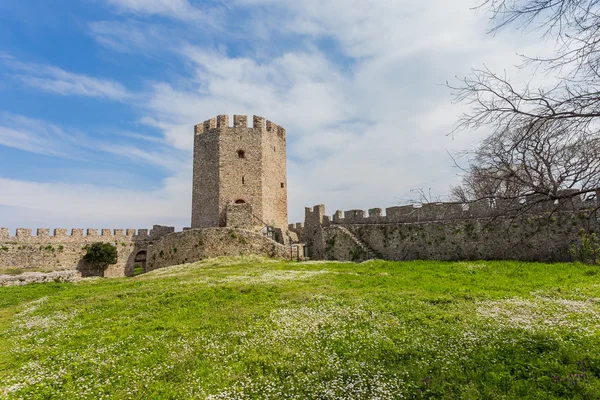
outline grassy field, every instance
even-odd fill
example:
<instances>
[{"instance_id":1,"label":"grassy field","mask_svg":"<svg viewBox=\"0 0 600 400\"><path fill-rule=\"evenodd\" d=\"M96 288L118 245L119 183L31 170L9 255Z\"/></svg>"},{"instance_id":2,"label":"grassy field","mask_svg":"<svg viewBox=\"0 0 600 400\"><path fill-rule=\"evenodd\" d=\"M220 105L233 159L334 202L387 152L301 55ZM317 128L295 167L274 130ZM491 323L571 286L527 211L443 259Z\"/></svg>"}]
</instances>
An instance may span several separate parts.
<instances>
[{"instance_id":1,"label":"grassy field","mask_svg":"<svg viewBox=\"0 0 600 400\"><path fill-rule=\"evenodd\" d=\"M195 398L220 399L418 399L422 398L503 399L550 398L600 399L600 268L578 264L544 264L505 262L395 262L373 261L360 264L324 262L302 263L243 258L214 260L164 269L132 278L87 280L74 284L49 284L0 288L0 398L172 399Z\"/></svg>"}]
</instances>

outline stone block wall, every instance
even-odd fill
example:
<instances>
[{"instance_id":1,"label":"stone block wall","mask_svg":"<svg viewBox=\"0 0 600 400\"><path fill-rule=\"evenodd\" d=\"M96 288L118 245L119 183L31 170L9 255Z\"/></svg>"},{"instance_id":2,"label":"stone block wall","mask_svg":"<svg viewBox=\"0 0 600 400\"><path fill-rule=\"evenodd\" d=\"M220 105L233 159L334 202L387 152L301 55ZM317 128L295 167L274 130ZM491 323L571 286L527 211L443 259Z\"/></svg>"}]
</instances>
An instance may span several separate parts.
<instances>
[{"instance_id":1,"label":"stone block wall","mask_svg":"<svg viewBox=\"0 0 600 400\"><path fill-rule=\"evenodd\" d=\"M287 259L294 258L299 254L302 259L303 249L301 245L291 251L289 246L285 246L252 231L230 228L207 228L203 229L192 229L167 235L148 247L148 271L174 265L189 263L220 256L234 256L257 255L268 257Z\"/></svg>"},{"instance_id":2,"label":"stone block wall","mask_svg":"<svg viewBox=\"0 0 600 400\"><path fill-rule=\"evenodd\" d=\"M505 259L548 262L571 261L570 246L580 242L579 231L584 228L587 232L600 232L600 223L595 209L596 205L586 203L559 205L550 211L545 208L531 208L536 212L515 216L494 216L489 214L489 209L476 204L440 203L419 208L405 206L388 208L384 217L381 209L370 209L368 215L362 210L337 211L329 220L322 205L307 209L301 239L305 241L308 249L308 256L314 259L327 259L350 260L360 259L360 250L366 250L373 257L394 260L434 259L441 260L482 259Z\"/></svg>"},{"instance_id":3,"label":"stone block wall","mask_svg":"<svg viewBox=\"0 0 600 400\"><path fill-rule=\"evenodd\" d=\"M226 209L228 204L244 202L251 204L253 212L262 225L270 225L284 230L287 226L286 135L285 129L259 116L253 116L252 127L248 127L248 116L235 115L232 127L228 115L221 115L195 126L193 180L192 217L192 228L226 227Z\"/></svg>"},{"instance_id":4,"label":"stone block wall","mask_svg":"<svg viewBox=\"0 0 600 400\"><path fill-rule=\"evenodd\" d=\"M226 227L253 230L255 225L254 220L252 208L251 204L247 203L243 204L237 204L233 203L227 205L226 212Z\"/></svg>"},{"instance_id":5,"label":"stone block wall","mask_svg":"<svg viewBox=\"0 0 600 400\"><path fill-rule=\"evenodd\" d=\"M82 261L82 257L86 254L85 246L97 242L115 244L118 254L118 260L116 264L108 267L101 275L108 277L125 276L132 275L135 255L140 251L146 250L149 244L166 234L174 232L174 228L170 227L154 226L153 230L143 229L102 229L99 233L98 229L73 229L69 231L65 229L54 229L52 236L49 229L39 228L34 236L31 229L18 228L12 237L8 228L0 228L0 271L13 268L25 270L39 271L77 270L84 276L100 274L98 270Z\"/></svg>"},{"instance_id":6,"label":"stone block wall","mask_svg":"<svg viewBox=\"0 0 600 400\"><path fill-rule=\"evenodd\" d=\"M361 246L360 240L351 232L341 226L332 225L323 229L324 249L324 258L328 260L350 261L359 262L367 260L371 255L368 251L366 246Z\"/></svg>"}]
</instances>

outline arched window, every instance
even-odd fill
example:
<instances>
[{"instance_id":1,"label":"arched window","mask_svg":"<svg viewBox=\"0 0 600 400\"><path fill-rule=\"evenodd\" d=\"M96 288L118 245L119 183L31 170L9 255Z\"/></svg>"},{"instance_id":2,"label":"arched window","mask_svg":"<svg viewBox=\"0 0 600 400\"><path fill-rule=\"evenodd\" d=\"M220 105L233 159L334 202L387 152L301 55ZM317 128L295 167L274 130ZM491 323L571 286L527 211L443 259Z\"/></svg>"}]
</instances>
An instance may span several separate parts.
<instances>
[{"instance_id":1,"label":"arched window","mask_svg":"<svg viewBox=\"0 0 600 400\"><path fill-rule=\"evenodd\" d=\"M238 158L245 158L245 152L242 150L238 150L237 153L238 154Z\"/></svg>"}]
</instances>

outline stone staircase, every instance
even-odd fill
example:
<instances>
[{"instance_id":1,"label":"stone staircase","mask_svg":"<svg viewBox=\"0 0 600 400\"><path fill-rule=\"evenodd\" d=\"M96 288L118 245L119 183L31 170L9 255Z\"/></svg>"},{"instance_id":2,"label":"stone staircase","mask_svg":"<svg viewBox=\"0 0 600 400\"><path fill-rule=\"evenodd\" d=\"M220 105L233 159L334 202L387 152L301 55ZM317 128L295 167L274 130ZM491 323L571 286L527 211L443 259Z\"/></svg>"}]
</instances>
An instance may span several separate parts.
<instances>
[{"instance_id":1,"label":"stone staircase","mask_svg":"<svg viewBox=\"0 0 600 400\"><path fill-rule=\"evenodd\" d=\"M373 250L366 244L357 237L349 230L345 227L341 225L331 225L331 227L339 230L352 239L358 247L362 249L365 255L365 261L377 258L374 250Z\"/></svg>"}]
</instances>

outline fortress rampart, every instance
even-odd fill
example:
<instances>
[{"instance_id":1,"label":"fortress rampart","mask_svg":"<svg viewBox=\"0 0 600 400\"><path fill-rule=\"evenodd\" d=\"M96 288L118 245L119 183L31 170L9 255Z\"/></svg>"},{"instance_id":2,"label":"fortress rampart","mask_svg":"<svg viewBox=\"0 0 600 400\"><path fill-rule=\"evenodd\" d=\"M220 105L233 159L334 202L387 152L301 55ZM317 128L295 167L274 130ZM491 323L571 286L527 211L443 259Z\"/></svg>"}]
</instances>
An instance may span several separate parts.
<instances>
[{"instance_id":1,"label":"fortress rampart","mask_svg":"<svg viewBox=\"0 0 600 400\"><path fill-rule=\"evenodd\" d=\"M194 229L186 228L181 232L175 232L174 227L154 226L152 230L144 229L100 229L55 229L52 236L49 229L43 228L37 229L37 235L32 235L32 229L18 228L14 234L6 228L0 228L0 276L4 270L14 269L45 272L56 271L76 271L83 276L98 275L98 269L86 264L82 259L86 252L85 246L97 242L113 244L117 249L117 263L108 267L102 275L106 277L132 276L135 264L140 264L146 272L167 266L192 262L211 257L247 255L301 259L304 255L303 245L282 245L252 230L233 228L216 228Z\"/></svg>"},{"instance_id":2,"label":"fortress rampart","mask_svg":"<svg viewBox=\"0 0 600 400\"><path fill-rule=\"evenodd\" d=\"M305 210L305 222L289 225L289 230L297 233L306 244L309 257L317 259L362 260L375 257L394 260L429 259L449 260L472 259L511 259L529 261L571 261L570 246L580 242L579 231L584 228L587 232L600 232L600 225L597 209L600 205L597 201L582 201L565 197L555 203L522 198L517 204L499 201L493 202L486 201L466 203L436 203L419 206L408 206L388 207L384 216L381 209L336 211L331 218L325 214L325 208L322 204Z\"/></svg>"},{"instance_id":3,"label":"fortress rampart","mask_svg":"<svg viewBox=\"0 0 600 400\"><path fill-rule=\"evenodd\" d=\"M174 228L170 227L161 227L157 226L153 229L113 229L68 229L58 228L53 230L51 235L51 230L46 228L38 228L33 236L33 230L28 228L17 228L13 237L8 228L0 228L0 243L4 242L25 243L62 243L87 241L98 242L111 242L118 239L123 239L131 241L136 241L155 240L168 233L174 232Z\"/></svg>"},{"instance_id":4,"label":"fortress rampart","mask_svg":"<svg viewBox=\"0 0 600 400\"><path fill-rule=\"evenodd\" d=\"M593 201L582 201L577 198L565 198L564 200L556 201L542 201L530 199L524 199L520 201L516 199L504 200L498 199L493 201L487 200L476 201L464 203L460 202L440 202L417 205L410 205L396 206L385 208L385 216L382 208L374 208L367 210L354 209L345 211L338 210L330 217L323 214L324 224L336 224L340 225L353 224L379 224L412 223L439 221L465 220L486 218L507 217L519 214L536 214L554 212L575 212L579 210L586 210L600 207L600 203ZM301 234L304 227L303 223L288 224L288 230ZM315 210L306 207L305 218L310 218L310 214Z\"/></svg>"},{"instance_id":5,"label":"fortress rampart","mask_svg":"<svg viewBox=\"0 0 600 400\"><path fill-rule=\"evenodd\" d=\"M108 267L104 272L104 276L112 277L132 275L136 256L147 251L148 246L165 235L174 232L174 227L154 226L154 229L100 229L54 229L51 236L50 229L42 228L36 229L36 235L32 235L32 229L18 228L13 236L8 228L0 228L0 274L3 269L17 269L38 271L77 270L83 275L93 275L98 273L93 267L85 264L82 260L86 245L98 242L115 244L118 254L118 260L116 264Z\"/></svg>"}]
</instances>

